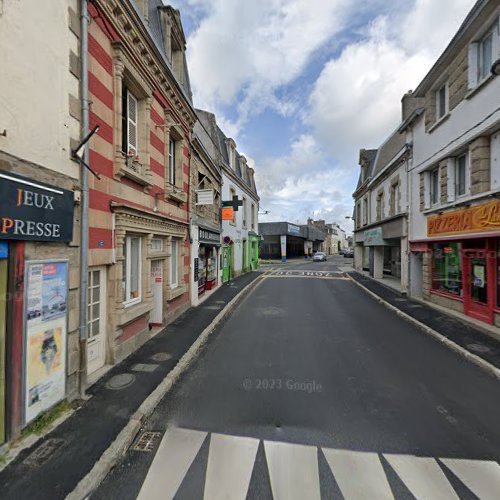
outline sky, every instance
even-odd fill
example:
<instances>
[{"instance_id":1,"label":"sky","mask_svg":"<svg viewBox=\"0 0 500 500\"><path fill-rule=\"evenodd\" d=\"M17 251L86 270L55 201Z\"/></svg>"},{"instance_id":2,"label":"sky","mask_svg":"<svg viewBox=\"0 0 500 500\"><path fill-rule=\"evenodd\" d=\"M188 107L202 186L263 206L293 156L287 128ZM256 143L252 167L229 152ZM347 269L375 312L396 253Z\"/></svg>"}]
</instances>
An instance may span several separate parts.
<instances>
[{"instance_id":1,"label":"sky","mask_svg":"<svg viewBox=\"0 0 500 500\"><path fill-rule=\"evenodd\" d=\"M264 0L164 0L180 10L187 41L187 57L195 107L214 112L221 129L236 142L239 153L244 155L254 169L260 204L259 222L286 221L305 224L308 217L339 223L348 231L352 230L352 199L359 173L359 150L378 147L401 123L401 98L407 91L415 89L447 45L474 4L474 0Z\"/></svg>"}]
</instances>

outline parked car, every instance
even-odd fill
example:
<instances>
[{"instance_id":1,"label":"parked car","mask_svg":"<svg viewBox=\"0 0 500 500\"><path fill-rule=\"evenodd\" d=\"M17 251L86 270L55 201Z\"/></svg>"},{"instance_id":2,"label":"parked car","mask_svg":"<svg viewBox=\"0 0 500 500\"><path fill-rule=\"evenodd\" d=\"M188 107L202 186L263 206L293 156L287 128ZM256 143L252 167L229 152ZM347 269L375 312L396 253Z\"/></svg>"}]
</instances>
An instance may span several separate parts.
<instances>
[{"instance_id":1,"label":"parked car","mask_svg":"<svg viewBox=\"0 0 500 500\"><path fill-rule=\"evenodd\" d=\"M327 259L327 257L325 253L321 252L316 252L313 256L313 261L316 262L326 261Z\"/></svg>"},{"instance_id":2,"label":"parked car","mask_svg":"<svg viewBox=\"0 0 500 500\"><path fill-rule=\"evenodd\" d=\"M343 254L344 258L353 258L354 256L354 250L351 248L347 248L349 249L344 250Z\"/></svg>"}]
</instances>

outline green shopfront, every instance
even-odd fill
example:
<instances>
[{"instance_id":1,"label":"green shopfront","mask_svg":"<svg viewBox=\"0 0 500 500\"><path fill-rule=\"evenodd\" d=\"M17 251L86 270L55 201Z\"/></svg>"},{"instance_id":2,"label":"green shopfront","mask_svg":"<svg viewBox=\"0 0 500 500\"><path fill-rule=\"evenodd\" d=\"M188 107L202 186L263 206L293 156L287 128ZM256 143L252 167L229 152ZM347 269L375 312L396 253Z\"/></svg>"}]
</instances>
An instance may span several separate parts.
<instances>
[{"instance_id":1,"label":"green shopfront","mask_svg":"<svg viewBox=\"0 0 500 500\"><path fill-rule=\"evenodd\" d=\"M260 239L258 235L253 232L249 232L248 237L248 270L253 271L258 269L259 257L259 243Z\"/></svg>"}]
</instances>

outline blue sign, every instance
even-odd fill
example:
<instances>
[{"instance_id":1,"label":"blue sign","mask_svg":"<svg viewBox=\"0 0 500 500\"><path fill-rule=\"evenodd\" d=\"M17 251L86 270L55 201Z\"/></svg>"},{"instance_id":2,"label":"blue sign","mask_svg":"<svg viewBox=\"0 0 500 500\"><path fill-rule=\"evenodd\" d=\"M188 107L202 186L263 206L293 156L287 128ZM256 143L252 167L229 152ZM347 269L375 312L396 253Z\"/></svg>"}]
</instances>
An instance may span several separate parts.
<instances>
[{"instance_id":1,"label":"blue sign","mask_svg":"<svg viewBox=\"0 0 500 500\"><path fill-rule=\"evenodd\" d=\"M0 241L0 259L3 259L8 258L8 242L6 241Z\"/></svg>"}]
</instances>

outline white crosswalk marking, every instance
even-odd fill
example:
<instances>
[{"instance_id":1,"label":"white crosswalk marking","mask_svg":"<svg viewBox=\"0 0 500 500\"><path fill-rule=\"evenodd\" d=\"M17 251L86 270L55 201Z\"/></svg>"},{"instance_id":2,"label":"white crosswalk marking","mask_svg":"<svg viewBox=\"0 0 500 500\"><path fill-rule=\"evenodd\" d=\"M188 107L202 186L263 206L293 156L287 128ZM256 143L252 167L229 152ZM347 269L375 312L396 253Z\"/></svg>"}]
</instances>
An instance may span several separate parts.
<instances>
[{"instance_id":1,"label":"white crosswalk marking","mask_svg":"<svg viewBox=\"0 0 500 500\"><path fill-rule=\"evenodd\" d=\"M480 500L498 500L500 497L500 465L495 462L481 461L461 459L440 459L440 461L446 465Z\"/></svg>"},{"instance_id":2,"label":"white crosswalk marking","mask_svg":"<svg viewBox=\"0 0 500 500\"><path fill-rule=\"evenodd\" d=\"M385 457L410 491L418 499L426 500L430 499L437 500L458 500L458 497L437 462L432 458L428 458L405 455L396 455L384 454Z\"/></svg>"},{"instance_id":3,"label":"white crosswalk marking","mask_svg":"<svg viewBox=\"0 0 500 500\"><path fill-rule=\"evenodd\" d=\"M376 453L354 452L350 451L321 448L343 495L346 500L391 500L394 498L379 458Z\"/></svg>"},{"instance_id":4,"label":"white crosswalk marking","mask_svg":"<svg viewBox=\"0 0 500 500\"><path fill-rule=\"evenodd\" d=\"M205 485L204 500L245 500L248 490L259 443L258 439L228 436L219 434L212 434L211 436Z\"/></svg>"},{"instance_id":5,"label":"white crosswalk marking","mask_svg":"<svg viewBox=\"0 0 500 500\"><path fill-rule=\"evenodd\" d=\"M319 474L318 470L317 449L316 447L265 441L264 445L274 500L320 500L320 495Z\"/></svg>"},{"instance_id":6,"label":"white crosswalk marking","mask_svg":"<svg viewBox=\"0 0 500 500\"><path fill-rule=\"evenodd\" d=\"M168 500L173 498L182 482L188 470L199 451L208 433L204 432L175 428L169 428L164 436L138 496L138 500Z\"/></svg>"}]
</instances>

